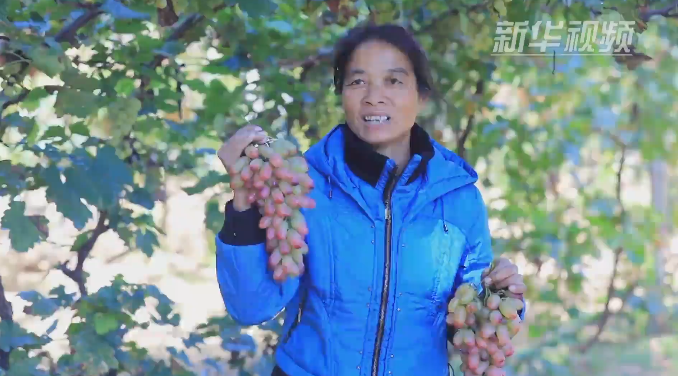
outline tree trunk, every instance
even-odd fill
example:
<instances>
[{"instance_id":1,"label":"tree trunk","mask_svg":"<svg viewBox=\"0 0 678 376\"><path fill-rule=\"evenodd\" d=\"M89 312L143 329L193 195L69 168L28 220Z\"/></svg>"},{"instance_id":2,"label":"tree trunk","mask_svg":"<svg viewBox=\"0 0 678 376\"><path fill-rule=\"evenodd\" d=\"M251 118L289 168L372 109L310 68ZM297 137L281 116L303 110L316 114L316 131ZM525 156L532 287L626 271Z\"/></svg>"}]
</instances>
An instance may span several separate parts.
<instances>
[{"instance_id":1,"label":"tree trunk","mask_svg":"<svg viewBox=\"0 0 678 376\"><path fill-rule=\"evenodd\" d=\"M656 236L655 247L655 284L648 289L648 300L652 317L648 330L652 333L664 332L667 328L668 320L668 312L663 301L663 289L665 284L666 270L666 259L669 247L671 218L669 210L669 167L665 160L656 160L651 162L650 166L652 197L652 205L654 210L661 215L662 220Z\"/></svg>"}]
</instances>

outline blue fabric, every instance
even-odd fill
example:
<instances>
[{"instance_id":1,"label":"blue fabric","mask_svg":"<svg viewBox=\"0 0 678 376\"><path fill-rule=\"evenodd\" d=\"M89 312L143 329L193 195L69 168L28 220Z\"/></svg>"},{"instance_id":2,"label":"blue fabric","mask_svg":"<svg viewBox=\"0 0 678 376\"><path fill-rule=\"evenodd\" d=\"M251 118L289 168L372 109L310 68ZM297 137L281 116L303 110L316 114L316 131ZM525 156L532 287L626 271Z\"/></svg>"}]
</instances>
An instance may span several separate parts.
<instances>
[{"instance_id":1,"label":"blue fabric","mask_svg":"<svg viewBox=\"0 0 678 376\"><path fill-rule=\"evenodd\" d=\"M375 188L357 178L344 162L343 131L338 127L305 153L316 187L311 194L317 205L315 209L304 211L309 228L305 275L279 284L273 281L264 245L230 246L217 239L217 277L228 312L238 322L244 325L259 324L272 318L286 308L284 334L276 353L276 362L289 376L369 376L371 371L379 317L385 257L385 206L381 197L390 171L396 166L393 160L388 161ZM398 181L392 197L391 281L379 362L379 376L448 376L446 304L460 283L471 282L480 285L481 273L493 260L486 207L475 184L478 178L476 172L458 156L432 140L435 150L426 173L409 184L405 184L422 157L414 155ZM289 329L296 318L302 294L306 297L301 320L287 336Z\"/></svg>"}]
</instances>

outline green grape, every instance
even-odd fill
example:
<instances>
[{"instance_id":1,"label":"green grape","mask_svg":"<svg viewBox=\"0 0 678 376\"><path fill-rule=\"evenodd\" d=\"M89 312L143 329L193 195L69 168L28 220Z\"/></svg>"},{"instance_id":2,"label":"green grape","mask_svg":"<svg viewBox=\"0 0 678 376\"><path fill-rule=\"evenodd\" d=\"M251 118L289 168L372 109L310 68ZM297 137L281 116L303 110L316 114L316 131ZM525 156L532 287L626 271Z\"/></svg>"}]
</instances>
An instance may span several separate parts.
<instances>
[{"instance_id":1,"label":"green grape","mask_svg":"<svg viewBox=\"0 0 678 376\"><path fill-rule=\"evenodd\" d=\"M189 4L189 0L174 0L173 2L173 6L175 10L177 13L181 13L185 12Z\"/></svg>"},{"instance_id":2,"label":"green grape","mask_svg":"<svg viewBox=\"0 0 678 376\"><path fill-rule=\"evenodd\" d=\"M108 105L107 112L108 119L111 123L109 133L116 138L121 137L127 134L132 130L133 126L137 119L137 115L141 108L141 102L136 98L132 97L130 98L120 98Z\"/></svg>"}]
</instances>

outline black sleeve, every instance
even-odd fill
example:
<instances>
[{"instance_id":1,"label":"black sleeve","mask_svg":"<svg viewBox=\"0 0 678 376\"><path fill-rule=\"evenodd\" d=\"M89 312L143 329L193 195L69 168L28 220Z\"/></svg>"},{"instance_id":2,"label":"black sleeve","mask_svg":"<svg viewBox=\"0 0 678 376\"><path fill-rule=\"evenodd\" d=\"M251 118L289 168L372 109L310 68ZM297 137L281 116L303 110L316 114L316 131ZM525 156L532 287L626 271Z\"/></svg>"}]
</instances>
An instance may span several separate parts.
<instances>
[{"instance_id":1,"label":"black sleeve","mask_svg":"<svg viewBox=\"0 0 678 376\"><path fill-rule=\"evenodd\" d=\"M259 228L259 223L262 216L259 212L257 207L253 206L248 210L241 212L236 211L231 200L226 204L225 215L225 220L222 228L219 234L219 239L225 244L236 246L256 245L265 242L266 236L265 230Z\"/></svg>"},{"instance_id":2,"label":"black sleeve","mask_svg":"<svg viewBox=\"0 0 678 376\"><path fill-rule=\"evenodd\" d=\"M447 339L451 344L453 341L453 337L457 330L454 326L448 325L447 326Z\"/></svg>"}]
</instances>

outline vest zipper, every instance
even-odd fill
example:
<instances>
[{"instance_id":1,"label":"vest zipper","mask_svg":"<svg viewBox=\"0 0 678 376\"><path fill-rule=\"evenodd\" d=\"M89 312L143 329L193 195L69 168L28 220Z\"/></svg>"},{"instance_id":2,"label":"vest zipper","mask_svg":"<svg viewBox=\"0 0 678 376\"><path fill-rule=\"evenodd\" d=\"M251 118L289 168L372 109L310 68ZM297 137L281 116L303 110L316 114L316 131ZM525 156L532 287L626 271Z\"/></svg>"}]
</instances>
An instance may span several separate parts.
<instances>
[{"instance_id":1,"label":"vest zipper","mask_svg":"<svg viewBox=\"0 0 678 376\"><path fill-rule=\"evenodd\" d=\"M391 174L384 192L383 200L385 205L385 244L383 285L381 293L381 299L377 334L372 362L372 376L378 376L379 372L379 365L381 348L383 339L386 316L388 305L391 265L391 250L392 246L391 242L392 234L392 216L391 197L397 181L397 175L394 170Z\"/></svg>"}]
</instances>

